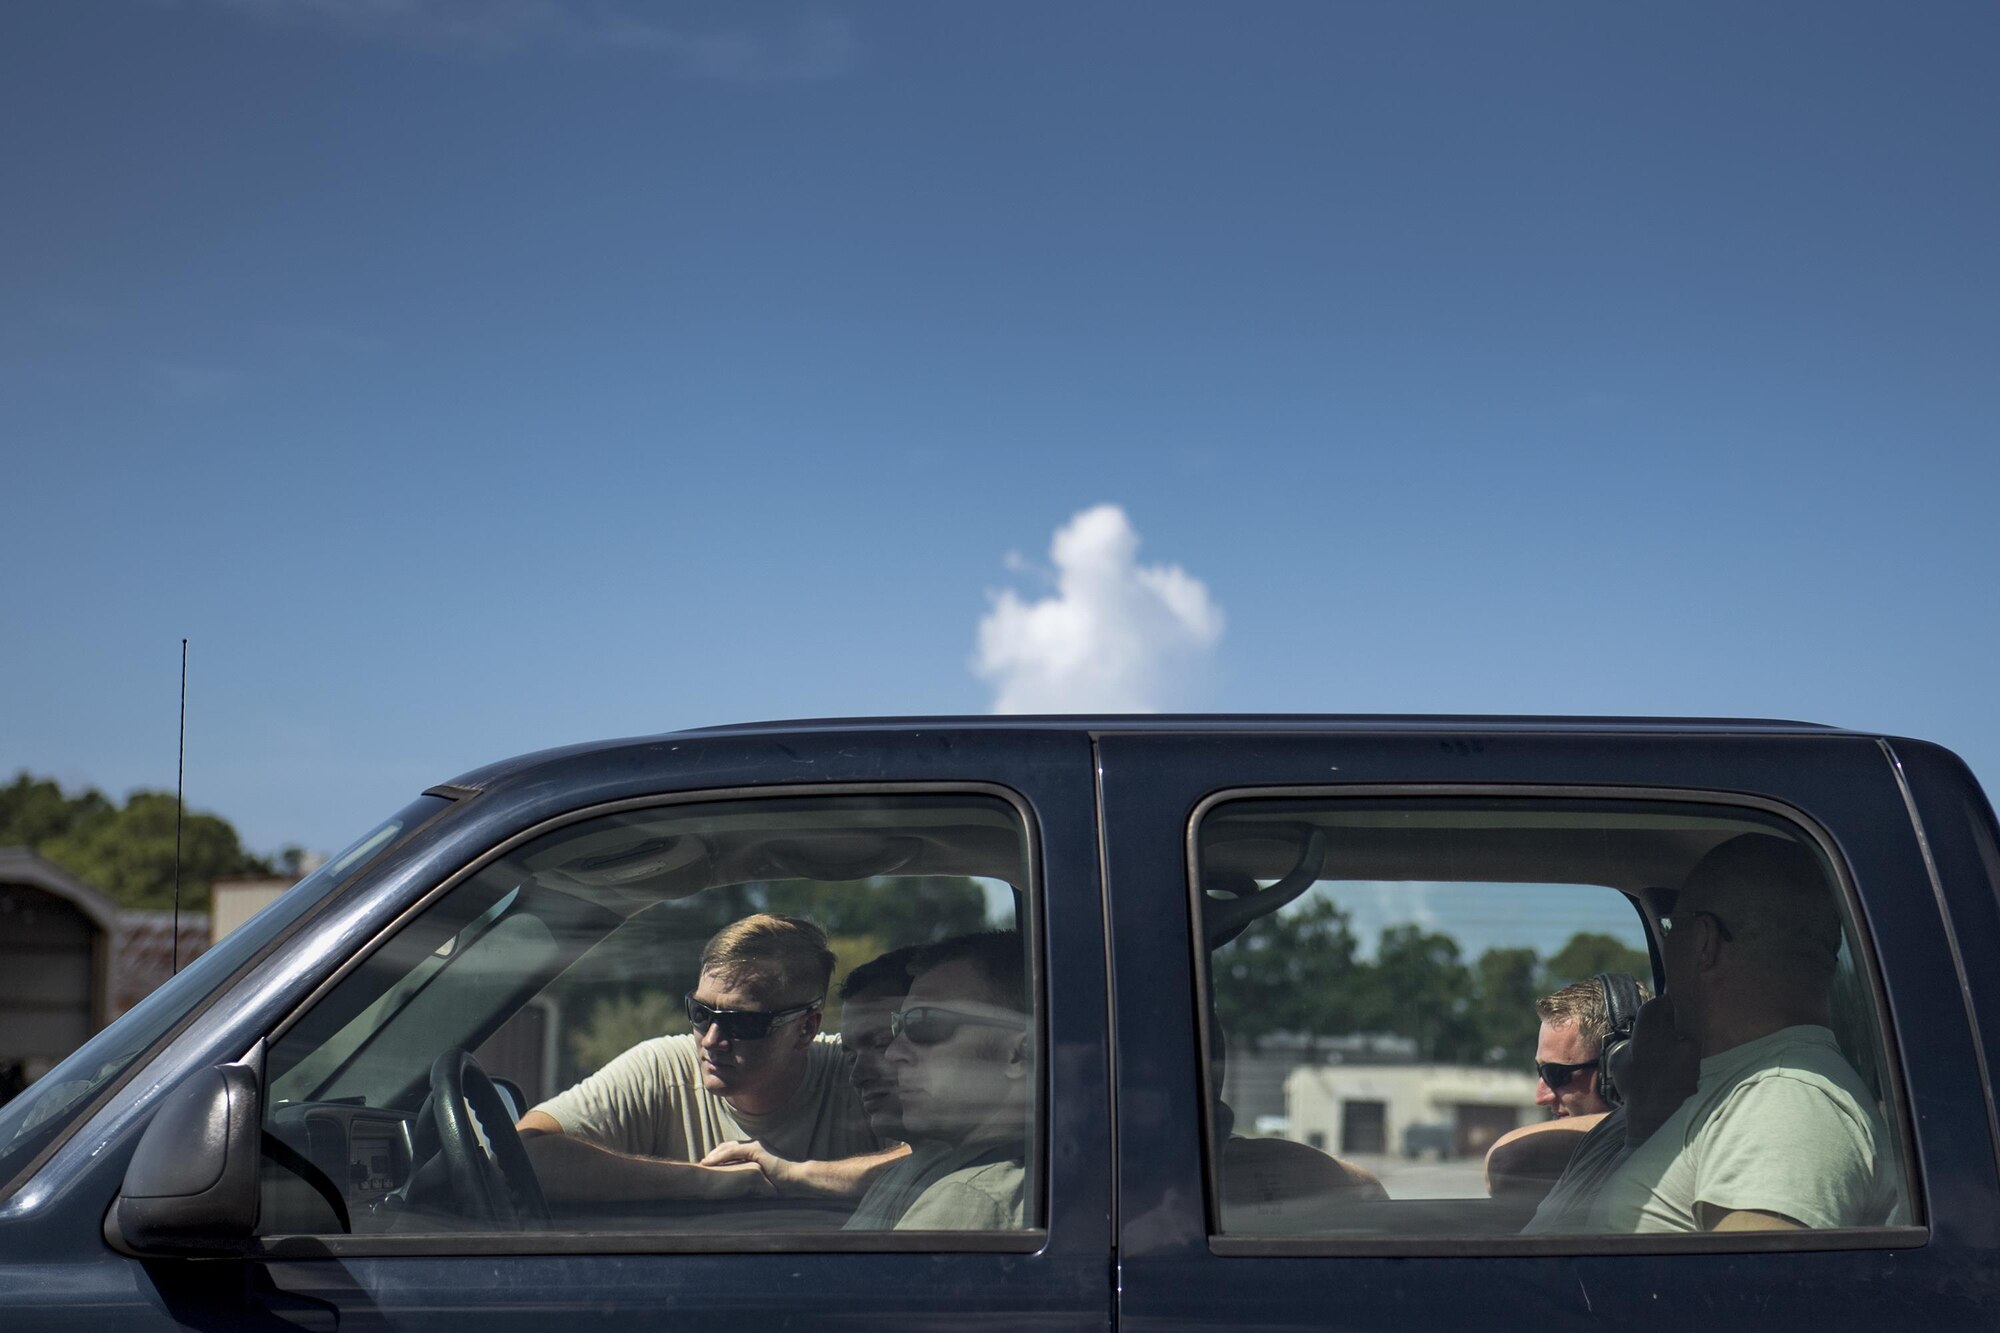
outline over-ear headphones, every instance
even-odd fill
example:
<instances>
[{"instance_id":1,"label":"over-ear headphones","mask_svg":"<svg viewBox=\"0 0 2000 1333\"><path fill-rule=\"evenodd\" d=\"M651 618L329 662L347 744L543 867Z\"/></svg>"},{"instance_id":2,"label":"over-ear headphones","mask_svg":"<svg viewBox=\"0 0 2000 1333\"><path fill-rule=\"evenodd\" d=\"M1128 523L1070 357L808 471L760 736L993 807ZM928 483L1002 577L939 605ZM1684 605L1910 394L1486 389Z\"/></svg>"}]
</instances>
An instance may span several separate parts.
<instances>
[{"instance_id":1,"label":"over-ear headphones","mask_svg":"<svg viewBox=\"0 0 2000 1333\"><path fill-rule=\"evenodd\" d=\"M1642 1000L1638 984L1629 973L1598 973L1593 979L1603 995L1607 1017L1607 1028L1599 1055L1599 1095L1614 1108L1624 1100L1618 1086L1617 1071L1623 1066Z\"/></svg>"}]
</instances>

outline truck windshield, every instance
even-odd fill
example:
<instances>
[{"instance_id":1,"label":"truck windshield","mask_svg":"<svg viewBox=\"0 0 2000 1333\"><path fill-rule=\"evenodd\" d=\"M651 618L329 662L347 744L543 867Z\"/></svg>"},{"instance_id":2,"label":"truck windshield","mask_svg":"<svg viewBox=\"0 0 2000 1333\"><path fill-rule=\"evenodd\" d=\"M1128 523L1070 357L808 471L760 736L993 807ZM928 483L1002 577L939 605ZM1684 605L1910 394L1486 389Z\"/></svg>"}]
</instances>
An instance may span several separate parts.
<instances>
[{"instance_id":1,"label":"truck windshield","mask_svg":"<svg viewBox=\"0 0 2000 1333\"><path fill-rule=\"evenodd\" d=\"M79 1048L0 1110L0 1198L12 1192L29 1166L93 1100L96 1094L123 1076L131 1065L208 997L210 993L270 941L338 888L406 831L413 830L450 803L446 798L424 795L311 874Z\"/></svg>"}]
</instances>

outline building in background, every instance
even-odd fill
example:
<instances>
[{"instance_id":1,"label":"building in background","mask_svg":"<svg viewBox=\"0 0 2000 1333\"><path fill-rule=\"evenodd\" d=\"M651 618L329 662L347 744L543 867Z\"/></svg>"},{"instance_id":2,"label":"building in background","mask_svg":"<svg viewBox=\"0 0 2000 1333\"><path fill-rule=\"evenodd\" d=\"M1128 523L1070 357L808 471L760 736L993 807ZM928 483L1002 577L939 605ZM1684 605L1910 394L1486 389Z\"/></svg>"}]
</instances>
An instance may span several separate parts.
<instances>
[{"instance_id":1,"label":"building in background","mask_svg":"<svg viewBox=\"0 0 2000 1333\"><path fill-rule=\"evenodd\" d=\"M1536 1079L1531 1072L1510 1068L1420 1062L1414 1038L1390 1033L1357 1033L1333 1038L1274 1032L1251 1047L1230 1049L1223 1091L1238 1135L1280 1135L1343 1158L1434 1157L1443 1160L1480 1159L1495 1138L1545 1114L1535 1105Z\"/></svg>"},{"instance_id":2,"label":"building in background","mask_svg":"<svg viewBox=\"0 0 2000 1333\"><path fill-rule=\"evenodd\" d=\"M294 876L219 881L213 885L211 913L124 910L108 895L54 863L25 848L0 848L0 1103L14 1096L114 1019L130 1009L224 935L237 928L297 882Z\"/></svg>"},{"instance_id":3,"label":"building in background","mask_svg":"<svg viewBox=\"0 0 2000 1333\"><path fill-rule=\"evenodd\" d=\"M113 1019L129 1010L210 946L210 919L207 913L181 912L177 919L172 911L124 910L118 914L118 944L113 978L114 996Z\"/></svg>"},{"instance_id":4,"label":"building in background","mask_svg":"<svg viewBox=\"0 0 2000 1333\"><path fill-rule=\"evenodd\" d=\"M117 952L120 944L120 913L112 898L60 867L24 848L0 848L0 1100L6 1100L46 1071L119 1013L115 984Z\"/></svg>"},{"instance_id":5,"label":"building in background","mask_svg":"<svg viewBox=\"0 0 2000 1333\"><path fill-rule=\"evenodd\" d=\"M247 922L250 918L274 901L297 882L296 876L281 876L216 880L211 888L209 944L218 941Z\"/></svg>"},{"instance_id":6,"label":"building in background","mask_svg":"<svg viewBox=\"0 0 2000 1333\"><path fill-rule=\"evenodd\" d=\"M1497 1137L1537 1117L1534 1074L1507 1068L1433 1064L1300 1066L1285 1079L1288 1136L1340 1157L1368 1157L1391 1154L1413 1157L1430 1154L1446 1159L1481 1159Z\"/></svg>"}]
</instances>

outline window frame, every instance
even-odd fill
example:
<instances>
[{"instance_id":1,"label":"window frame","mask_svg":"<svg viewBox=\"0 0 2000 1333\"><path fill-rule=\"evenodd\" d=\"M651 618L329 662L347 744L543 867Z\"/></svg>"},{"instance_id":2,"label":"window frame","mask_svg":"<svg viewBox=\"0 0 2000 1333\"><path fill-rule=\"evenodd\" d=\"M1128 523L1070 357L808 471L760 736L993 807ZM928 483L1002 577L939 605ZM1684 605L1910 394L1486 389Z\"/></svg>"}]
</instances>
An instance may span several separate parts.
<instances>
[{"instance_id":1,"label":"window frame","mask_svg":"<svg viewBox=\"0 0 2000 1333\"><path fill-rule=\"evenodd\" d=\"M1846 859L1823 825L1792 805L1763 796L1696 788L1492 783L1379 783L1346 785L1235 785L1208 793L1191 810L1185 823L1184 851L1201 1136L1204 1224L1210 1253L1220 1257L1320 1257L1541 1256L1780 1252L1916 1248L1930 1243L1929 1212L1910 1114L1902 1053L1895 1038L1889 996L1866 911ZM1695 804L1751 810L1780 819L1811 841L1830 869L1845 924L1851 925L1860 955L1857 968L1869 981L1891 1133L1897 1145L1912 1218L1910 1225L1755 1232L1581 1236L1459 1233L1394 1236L1260 1236L1220 1231L1220 1186L1209 1059L1213 1002L1201 914L1200 835L1205 820L1220 806L1238 802L1316 800L1331 803L1389 799L1418 801L1456 798L1587 801L1629 804ZM1658 922L1645 918L1656 983L1661 964Z\"/></svg>"},{"instance_id":2,"label":"window frame","mask_svg":"<svg viewBox=\"0 0 2000 1333\"><path fill-rule=\"evenodd\" d=\"M350 1257L447 1257L473 1255L868 1253L1035 1253L1048 1244L1052 1180L1048 986L1044 926L1044 840L1031 803L1022 793L994 781L920 781L742 786L649 794L595 803L543 819L504 838L409 902L261 1036L257 1046L274 1045L342 981L441 899L523 845L576 823L632 811L803 798L832 801L875 796L983 796L1000 800L1012 809L1026 841L1019 929L1026 935L1035 1050L1035 1111L1031 1144L1039 1176L1033 1194L1034 1225L1007 1232L766 1231L714 1234L685 1230L575 1230L381 1233L365 1235L278 1234L254 1236L245 1257L250 1261ZM260 1067L260 1099L269 1092Z\"/></svg>"}]
</instances>

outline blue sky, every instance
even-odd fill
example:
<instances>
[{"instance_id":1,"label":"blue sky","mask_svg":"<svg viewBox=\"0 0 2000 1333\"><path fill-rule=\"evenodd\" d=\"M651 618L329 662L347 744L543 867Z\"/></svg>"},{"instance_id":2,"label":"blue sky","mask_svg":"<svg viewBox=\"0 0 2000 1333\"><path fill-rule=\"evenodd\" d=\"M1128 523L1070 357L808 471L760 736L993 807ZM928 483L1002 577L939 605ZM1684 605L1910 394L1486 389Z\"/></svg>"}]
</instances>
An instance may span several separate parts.
<instances>
[{"instance_id":1,"label":"blue sky","mask_svg":"<svg viewBox=\"0 0 2000 1333\"><path fill-rule=\"evenodd\" d=\"M0 9L0 420L14 570L0 599L0 765L112 791L173 785L180 638L190 638L188 798L235 821L253 847L335 847L417 790L486 760L551 743L784 715L986 710L1010 698L1242 710L1692 713L1798 717L1935 738L2000 773L2000 726L1991 703L2000 342L2000 12L1987 5L830 5L810 7L425 0L64 0Z\"/></svg>"}]
</instances>

